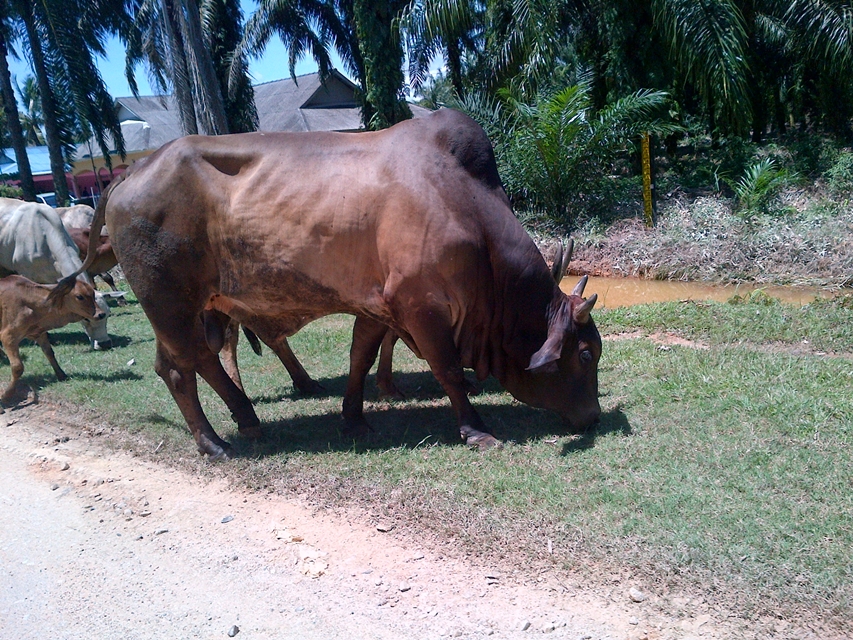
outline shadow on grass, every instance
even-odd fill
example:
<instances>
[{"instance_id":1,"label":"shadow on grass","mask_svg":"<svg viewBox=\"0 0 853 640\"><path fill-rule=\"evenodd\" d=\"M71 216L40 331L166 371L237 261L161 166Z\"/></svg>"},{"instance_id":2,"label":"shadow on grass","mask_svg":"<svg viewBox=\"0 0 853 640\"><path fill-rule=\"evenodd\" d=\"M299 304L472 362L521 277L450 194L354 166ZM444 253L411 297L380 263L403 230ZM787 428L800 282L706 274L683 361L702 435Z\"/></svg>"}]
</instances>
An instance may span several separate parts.
<instances>
[{"instance_id":1,"label":"shadow on grass","mask_svg":"<svg viewBox=\"0 0 853 640\"><path fill-rule=\"evenodd\" d=\"M104 375L85 372L70 372L65 368L69 382L75 380L82 380L100 382L141 381L144 377L134 372L126 371L116 372ZM33 389L41 390L54 385L61 385L65 383L58 380L52 372L43 374L29 374L25 373L20 380L20 384L26 385ZM3 373L0 370L0 384L4 378Z\"/></svg>"},{"instance_id":2,"label":"shadow on grass","mask_svg":"<svg viewBox=\"0 0 853 640\"><path fill-rule=\"evenodd\" d=\"M150 413L139 417L139 422L143 423L145 422L157 425L167 426L182 433L189 433L184 423L173 420L156 413Z\"/></svg>"},{"instance_id":3,"label":"shadow on grass","mask_svg":"<svg viewBox=\"0 0 853 640\"><path fill-rule=\"evenodd\" d=\"M85 372L77 372L69 375L70 378L102 382L138 381L143 381L146 377L136 372L123 370L114 372L107 374L101 374Z\"/></svg>"},{"instance_id":4,"label":"shadow on grass","mask_svg":"<svg viewBox=\"0 0 853 640\"><path fill-rule=\"evenodd\" d=\"M618 434L624 436L632 435L632 429L626 415L622 410L621 406L617 406L612 410L602 414L600 423L589 429L579 437L575 438L564 444L561 455L566 456L581 451L593 448L597 438L611 434Z\"/></svg>"},{"instance_id":5,"label":"shadow on grass","mask_svg":"<svg viewBox=\"0 0 853 640\"><path fill-rule=\"evenodd\" d=\"M89 346L89 337L82 331L57 331L48 333L51 345L55 346L74 345L81 344ZM110 331L109 335L111 339L113 349L128 347L134 341L127 337L115 334Z\"/></svg>"},{"instance_id":6,"label":"shadow on grass","mask_svg":"<svg viewBox=\"0 0 853 640\"><path fill-rule=\"evenodd\" d=\"M393 381L408 401L422 401L446 398L446 394L433 375L427 371L422 372L394 373ZM260 395L253 395L248 391L253 404L274 404L284 399L288 399L296 401L308 398L343 397L347 382L346 376L340 376L333 378L323 378L316 381L324 387L324 392L307 396L292 387L281 387L281 395L264 394ZM468 374L468 379L479 389L480 393L500 392L501 388L495 379L489 378L481 383L476 381L473 375ZM374 374L370 374L367 379L365 385L365 401L370 402L380 400Z\"/></svg>"},{"instance_id":7,"label":"shadow on grass","mask_svg":"<svg viewBox=\"0 0 853 640\"><path fill-rule=\"evenodd\" d=\"M412 449L426 445L462 446L454 413L439 385L430 383L433 378L428 372L397 375L398 384L405 385L409 402L372 401L369 383L365 415L373 430L368 436L359 438L346 437L343 433L344 424L337 403L334 412L317 415L296 415L286 419L269 421L261 424L266 437L259 441L248 440L235 431L227 436L239 456L265 457L298 452L369 452L403 448ZM561 418L554 413L518 403L490 402L488 395L501 389L495 381L487 380L483 386L484 397L474 401L477 411L498 439L533 444L547 438L567 436L569 432ZM613 432L629 435L632 430L620 408L603 415L601 425L565 446L563 454L592 447L596 437ZM329 391L328 395L340 397L345 381L344 376L320 381ZM419 402L415 407L410 402Z\"/></svg>"}]
</instances>

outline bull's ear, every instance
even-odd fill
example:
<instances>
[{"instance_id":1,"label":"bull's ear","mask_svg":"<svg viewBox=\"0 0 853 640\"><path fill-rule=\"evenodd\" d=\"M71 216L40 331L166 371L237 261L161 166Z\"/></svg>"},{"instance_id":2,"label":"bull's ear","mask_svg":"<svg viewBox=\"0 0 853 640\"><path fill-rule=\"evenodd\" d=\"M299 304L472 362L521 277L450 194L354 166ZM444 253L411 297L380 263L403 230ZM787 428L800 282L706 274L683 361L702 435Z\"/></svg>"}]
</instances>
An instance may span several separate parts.
<instances>
[{"instance_id":1,"label":"bull's ear","mask_svg":"<svg viewBox=\"0 0 853 640\"><path fill-rule=\"evenodd\" d=\"M555 334L550 335L541 348L532 356L527 370L537 373L554 373L557 369L556 361L560 358L562 347L562 332L559 335Z\"/></svg>"},{"instance_id":2,"label":"bull's ear","mask_svg":"<svg viewBox=\"0 0 853 640\"><path fill-rule=\"evenodd\" d=\"M569 328L571 316L566 313L566 305L561 305L560 310L552 319L549 324L547 337L541 348L532 355L527 371L550 373L557 370L556 362L560 357L566 332Z\"/></svg>"}]
</instances>

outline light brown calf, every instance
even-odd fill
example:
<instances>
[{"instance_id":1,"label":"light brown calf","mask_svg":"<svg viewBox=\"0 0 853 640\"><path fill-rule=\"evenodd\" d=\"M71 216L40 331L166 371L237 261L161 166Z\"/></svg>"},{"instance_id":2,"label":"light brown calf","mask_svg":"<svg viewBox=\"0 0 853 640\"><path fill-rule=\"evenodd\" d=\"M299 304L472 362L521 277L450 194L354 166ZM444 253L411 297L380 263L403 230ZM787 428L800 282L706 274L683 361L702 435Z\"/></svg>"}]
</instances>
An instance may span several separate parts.
<instances>
[{"instance_id":1,"label":"light brown calf","mask_svg":"<svg viewBox=\"0 0 853 640\"><path fill-rule=\"evenodd\" d=\"M59 380L65 380L67 376L58 364L46 332L80 320L102 320L105 314L95 303L95 292L91 285L79 280L65 294L53 295L56 285L41 285L17 274L0 279L0 342L10 362L12 372L11 383L0 398L4 402L11 400L24 369L19 352L19 344L25 337L34 340L40 346Z\"/></svg>"}]
</instances>

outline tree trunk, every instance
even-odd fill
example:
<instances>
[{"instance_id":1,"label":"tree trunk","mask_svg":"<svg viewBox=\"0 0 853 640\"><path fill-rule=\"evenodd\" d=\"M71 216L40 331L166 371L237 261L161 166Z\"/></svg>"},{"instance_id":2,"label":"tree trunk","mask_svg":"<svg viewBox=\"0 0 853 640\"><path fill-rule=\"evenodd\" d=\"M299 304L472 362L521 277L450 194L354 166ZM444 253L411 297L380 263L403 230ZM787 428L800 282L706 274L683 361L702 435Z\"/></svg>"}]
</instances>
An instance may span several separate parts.
<instances>
[{"instance_id":1,"label":"tree trunk","mask_svg":"<svg viewBox=\"0 0 853 640\"><path fill-rule=\"evenodd\" d=\"M356 0L353 5L359 49L364 62L365 72L365 106L363 110L364 123L367 128L376 130L388 127L400 121L411 117L411 111L400 95L403 84L402 62L404 55L399 30L395 28L395 21L402 7L402 3L395 0L370 1L366 0Z\"/></svg>"},{"instance_id":2,"label":"tree trunk","mask_svg":"<svg viewBox=\"0 0 853 640\"><path fill-rule=\"evenodd\" d=\"M4 33L0 28L0 93L2 93L3 106L16 158L21 187L23 191L24 200L31 201L36 201L36 193L31 168L26 150L26 143L18 112L7 58L8 51Z\"/></svg>"},{"instance_id":3,"label":"tree trunk","mask_svg":"<svg viewBox=\"0 0 853 640\"><path fill-rule=\"evenodd\" d=\"M198 4L197 0L186 0L186 31L184 41L187 60L191 75L197 120L203 133L210 135L228 134L228 127L223 98L209 51L204 41Z\"/></svg>"},{"instance_id":4,"label":"tree trunk","mask_svg":"<svg viewBox=\"0 0 853 640\"><path fill-rule=\"evenodd\" d=\"M161 0L161 13L163 17L163 26L169 41L169 54L171 69L169 74L178 110L182 128L184 135L198 134L198 129L184 52L185 45L181 36L180 21L180 6L175 6L176 1L180 4L180 0Z\"/></svg>"},{"instance_id":5,"label":"tree trunk","mask_svg":"<svg viewBox=\"0 0 853 640\"><path fill-rule=\"evenodd\" d=\"M56 201L59 206L65 206L69 201L69 193L66 178L65 162L62 147L57 116L58 111L50 84L41 43L31 11L22 12L22 18L24 22L29 42L33 66L41 98L44 115L46 139L49 153L51 170L53 178Z\"/></svg>"}]
</instances>

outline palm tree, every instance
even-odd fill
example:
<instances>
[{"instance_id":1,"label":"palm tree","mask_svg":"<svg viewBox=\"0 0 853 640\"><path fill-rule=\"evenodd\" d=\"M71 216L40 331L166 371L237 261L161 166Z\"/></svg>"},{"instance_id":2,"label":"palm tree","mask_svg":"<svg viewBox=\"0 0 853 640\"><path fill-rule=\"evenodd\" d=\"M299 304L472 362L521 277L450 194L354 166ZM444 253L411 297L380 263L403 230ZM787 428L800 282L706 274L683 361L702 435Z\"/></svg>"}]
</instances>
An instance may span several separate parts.
<instances>
[{"instance_id":1,"label":"palm tree","mask_svg":"<svg viewBox=\"0 0 853 640\"><path fill-rule=\"evenodd\" d=\"M23 27L22 43L28 51L42 104L46 139L58 203L69 201L64 168L75 151L74 140L79 128L79 119L85 120L91 128L105 157L109 159L108 135L112 138L120 154L124 156L124 143L114 105L94 61L94 54L104 54L104 36L120 22L124 7L122 2L71 0L42 0L38 2L23 0L8 0L9 17L18 21Z\"/></svg>"},{"instance_id":2,"label":"palm tree","mask_svg":"<svg viewBox=\"0 0 853 640\"><path fill-rule=\"evenodd\" d=\"M272 37L277 35L288 50L288 65L291 76L295 78L295 64L306 55L312 56L317 64L321 78L327 77L332 67L330 53L333 47L342 60L345 71L353 75L362 90L360 97L363 123L370 128L382 128L409 117L411 113L402 95L403 83L403 45L397 22L404 7L404 0L334 0L261 0L258 11L249 19L239 50L242 56L260 56Z\"/></svg>"},{"instance_id":3,"label":"palm tree","mask_svg":"<svg viewBox=\"0 0 853 640\"><path fill-rule=\"evenodd\" d=\"M409 63L409 81L413 90L418 91L427 78L429 68L437 54L443 55L452 87L459 96L463 96L466 90L465 75L465 53L480 50L485 13L479 5L467 0L413 0L404 10L401 25L405 33Z\"/></svg>"},{"instance_id":4,"label":"palm tree","mask_svg":"<svg viewBox=\"0 0 853 640\"><path fill-rule=\"evenodd\" d=\"M40 97L34 76L27 76L24 81L23 86L15 82L15 86L20 103L24 105L24 111L20 115L20 122L28 145L45 145L42 129L44 125L44 117Z\"/></svg>"},{"instance_id":5,"label":"palm tree","mask_svg":"<svg viewBox=\"0 0 853 640\"><path fill-rule=\"evenodd\" d=\"M134 95L139 95L132 68L139 62L146 63L153 85L163 93L171 92L175 96L184 134L203 133L212 135L251 130L257 128L257 115L244 51L234 51L242 35L242 14L238 0L136 0L133 29L128 33L126 74Z\"/></svg>"},{"instance_id":6,"label":"palm tree","mask_svg":"<svg viewBox=\"0 0 853 640\"><path fill-rule=\"evenodd\" d=\"M9 48L6 35L7 27L7 17L5 4L0 4L0 92L2 96L5 119L10 135L17 162L20 181L24 199L30 201L36 201L36 192L26 148L26 141L19 117L8 60Z\"/></svg>"},{"instance_id":7,"label":"palm tree","mask_svg":"<svg viewBox=\"0 0 853 640\"><path fill-rule=\"evenodd\" d=\"M224 102L224 106L229 130L233 133L255 131L258 126L258 116L254 100L254 93L248 71L248 64L245 57L233 59L233 55L243 36L243 16L239 0L206 0L201 7L202 22L206 45L209 49ZM236 73L233 85L229 91L229 76L233 65Z\"/></svg>"}]
</instances>

